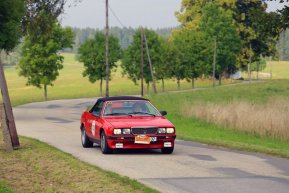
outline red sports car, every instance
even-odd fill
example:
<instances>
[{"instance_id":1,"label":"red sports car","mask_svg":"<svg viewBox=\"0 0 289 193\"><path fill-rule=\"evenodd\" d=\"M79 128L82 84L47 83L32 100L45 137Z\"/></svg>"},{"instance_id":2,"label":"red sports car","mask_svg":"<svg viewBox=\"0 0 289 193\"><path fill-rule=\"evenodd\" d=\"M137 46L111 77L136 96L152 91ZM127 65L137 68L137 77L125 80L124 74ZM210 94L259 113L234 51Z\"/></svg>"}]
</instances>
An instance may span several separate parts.
<instances>
[{"instance_id":1,"label":"red sports car","mask_svg":"<svg viewBox=\"0 0 289 193\"><path fill-rule=\"evenodd\" d=\"M100 144L102 153L107 154L111 153L115 149L161 149L162 152L166 154L171 154L174 149L174 143L176 136L175 126L163 116L167 114L165 111L159 111L152 105L148 99L137 97L124 97L115 97L99 98L91 109L83 113L81 119L81 139L83 148L92 147L94 142Z\"/></svg>"}]
</instances>

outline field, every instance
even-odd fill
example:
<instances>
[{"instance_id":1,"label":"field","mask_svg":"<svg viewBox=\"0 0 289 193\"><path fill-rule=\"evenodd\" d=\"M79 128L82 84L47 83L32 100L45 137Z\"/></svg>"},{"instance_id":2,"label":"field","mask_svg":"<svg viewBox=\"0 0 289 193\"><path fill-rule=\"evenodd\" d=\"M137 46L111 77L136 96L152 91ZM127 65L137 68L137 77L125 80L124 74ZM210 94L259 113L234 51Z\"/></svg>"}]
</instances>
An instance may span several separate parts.
<instances>
[{"instance_id":1,"label":"field","mask_svg":"<svg viewBox=\"0 0 289 193\"><path fill-rule=\"evenodd\" d=\"M266 75L260 83L248 84L225 87L220 87L192 92L160 95L150 97L153 102L158 108L169 112L168 118L177 126L178 138L182 139L198 141L204 143L232 148L250 151L262 152L289 158L289 125L288 121L289 107L289 62L279 62L274 61L268 62L266 68L262 73ZM272 69L272 80L268 77ZM253 73L252 79L256 79L256 73ZM244 77L248 76L243 72Z\"/></svg>"},{"instance_id":2,"label":"field","mask_svg":"<svg viewBox=\"0 0 289 193\"><path fill-rule=\"evenodd\" d=\"M60 75L56 81L53 87L48 87L48 100L59 99L80 98L93 97L97 97L100 95L99 88L99 81L93 84L89 82L87 77L82 77L83 65L75 60L75 54L64 54L65 60L64 65L64 69L60 70ZM26 82L25 78L18 76L17 69L14 67L10 67L5 69L6 76L9 88L11 99L14 106L27 103L38 101L43 101L43 90L36 88L32 86L26 86ZM135 85L133 82L122 76L121 68L117 68L113 73L112 77L112 81L110 83L110 95L131 95L140 94L140 86ZM166 91L177 90L177 85L176 81L172 80L166 80L165 83ZM212 84L210 80L197 80L196 83L196 87L208 87ZM183 90L191 88L191 84L185 80L181 82L181 89ZM159 93L161 91L161 85L159 82L157 85ZM223 84L232 83L234 81L228 80ZM103 93L105 88L103 83ZM152 93L152 89L150 89L150 93Z\"/></svg>"},{"instance_id":3,"label":"field","mask_svg":"<svg viewBox=\"0 0 289 193\"><path fill-rule=\"evenodd\" d=\"M270 73L271 69L271 64L272 66L272 78L275 79L289 79L289 62L287 61L279 61L281 62L271 61L273 62L268 62L266 69L262 72L266 73Z\"/></svg>"},{"instance_id":4,"label":"field","mask_svg":"<svg viewBox=\"0 0 289 193\"><path fill-rule=\"evenodd\" d=\"M274 80L266 82L226 87L219 87L215 89L201 90L194 92L172 94L158 95L150 97L152 101L159 109L168 111L169 113L167 117L176 125L178 133L177 134L180 139L192 140L210 144L219 145L234 148L268 153L282 156L289 157L289 142L288 138L289 128L287 124L281 134L276 135L275 128L268 124L268 131L263 134L254 130L248 130L246 123L249 120L239 120L243 125L242 129L231 127L233 125L228 124L227 119L218 122L217 119L225 115L219 112L215 113L215 119L209 120L205 118L213 112L208 110L206 116L198 116L191 111L195 108L195 112L202 111L206 105L214 105L220 108L228 109L227 106L237 102L246 104L260 108L264 108L273 101L287 101L287 105L289 98L289 80ZM286 114L279 118L277 114L272 114L271 120L277 125L276 120L288 122L288 110L284 103ZM248 117L245 113L249 112L236 111L235 108L232 113L224 111L232 116L234 111L238 116L243 114L243 117ZM274 112L282 111L279 109L280 105L271 106L271 111ZM262 121L269 117L258 117ZM260 112L250 112L257 115Z\"/></svg>"}]
</instances>

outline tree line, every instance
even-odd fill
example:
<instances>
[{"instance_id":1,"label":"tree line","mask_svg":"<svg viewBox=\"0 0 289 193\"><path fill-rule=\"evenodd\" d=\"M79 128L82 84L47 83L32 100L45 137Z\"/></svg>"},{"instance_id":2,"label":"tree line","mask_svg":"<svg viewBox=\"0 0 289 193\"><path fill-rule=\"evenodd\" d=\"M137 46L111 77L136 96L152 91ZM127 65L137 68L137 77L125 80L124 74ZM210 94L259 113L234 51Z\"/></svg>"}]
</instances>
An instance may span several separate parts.
<instances>
[{"instance_id":1,"label":"tree line","mask_svg":"<svg viewBox=\"0 0 289 193\"><path fill-rule=\"evenodd\" d=\"M104 29L84 28L78 28L74 27L72 29L75 35L74 44L72 49L66 49L63 51L68 52L72 52L77 53L79 48L83 43L89 39L93 39L93 38L97 32L103 32L104 34ZM130 27L121 27L123 28L117 27L110 27L110 34L118 38L120 46L122 49L126 49L132 42L133 40L133 36L135 33L137 29ZM165 38L168 38L174 28L160 28L155 30L157 34Z\"/></svg>"},{"instance_id":2,"label":"tree line","mask_svg":"<svg viewBox=\"0 0 289 193\"><path fill-rule=\"evenodd\" d=\"M282 61L289 61L289 29L288 29L285 31L281 32L279 40L277 46L278 59Z\"/></svg>"},{"instance_id":3,"label":"tree line","mask_svg":"<svg viewBox=\"0 0 289 193\"><path fill-rule=\"evenodd\" d=\"M157 80L161 81L163 90L165 89L165 79L175 78L179 89L181 80L191 81L193 89L195 79L207 77L218 79L220 84L223 77L238 70L252 69L249 64L262 65L262 58L270 56L276 57L278 47L283 50L281 56L286 57L287 44L277 44L281 33L281 41L287 37L284 31L288 26L289 6L278 12L266 13L266 2L259 0L183 0L180 11L175 14L182 26L173 29L161 29L157 30L145 29L146 41L153 67L153 74ZM104 63L103 30L68 28L62 28L57 18L63 11L65 0L10 0L4 0L0 2L11 2L11 10L16 10L21 19L14 29L13 22L4 23L1 19L1 48L9 52L14 48L22 37L22 54L19 64L19 74L27 78L27 84L43 88L45 99L47 99L47 86L52 86L62 68L63 58L59 51L66 50L70 47L70 51L78 51L78 61L83 63L85 68L83 75L88 77L91 82L103 79L104 73L103 67ZM140 29L122 28L111 28L111 70L115 65L115 61L120 60L124 72L135 84L141 79L140 61L141 53L140 48L141 42ZM144 56L144 78L148 88L152 81L151 71L148 64L148 58ZM9 36L3 29L18 33ZM11 41L10 45L5 45L6 39Z\"/></svg>"},{"instance_id":4,"label":"tree line","mask_svg":"<svg viewBox=\"0 0 289 193\"><path fill-rule=\"evenodd\" d=\"M154 68L153 72L156 78L161 81L163 92L165 88L165 79L173 78L177 80L177 86L180 90L180 80L192 81L192 88L194 88L195 79L206 77L219 80L220 85L223 78L239 70L259 70L264 68L264 57L277 57L277 45L280 33L282 34L288 27L288 22L284 19L289 16L287 12L288 6L279 12L266 12L266 3L259 0L232 1L228 0L217 0L213 1L199 0L183 0L181 10L176 15L182 26L173 30L167 38L162 37L155 31L149 29L145 29L146 38ZM124 72L136 85L141 77L140 59L141 57L141 29L138 29L134 34L132 41L126 49L123 49L122 56L118 55ZM148 89L152 79L148 59L144 57L144 79ZM91 66L102 66L104 63L91 51L91 58L95 63L90 63ZM78 55L83 56L88 51L84 49L86 42L80 47ZM104 50L100 45L94 49ZM98 76L92 72L90 76ZM100 31L96 36L101 35ZM87 69L86 73L91 72Z\"/></svg>"}]
</instances>

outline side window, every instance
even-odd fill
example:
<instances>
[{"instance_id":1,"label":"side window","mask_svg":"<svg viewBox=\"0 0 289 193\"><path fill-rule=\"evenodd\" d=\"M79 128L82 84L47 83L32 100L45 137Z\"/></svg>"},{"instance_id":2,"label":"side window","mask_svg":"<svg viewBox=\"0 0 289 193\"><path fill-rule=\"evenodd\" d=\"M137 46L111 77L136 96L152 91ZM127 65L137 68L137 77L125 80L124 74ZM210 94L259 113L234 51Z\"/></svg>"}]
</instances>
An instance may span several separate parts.
<instances>
[{"instance_id":1,"label":"side window","mask_svg":"<svg viewBox=\"0 0 289 193\"><path fill-rule=\"evenodd\" d=\"M98 103L97 103L93 109L92 112L92 114L96 116L100 116L104 102L102 101Z\"/></svg>"}]
</instances>

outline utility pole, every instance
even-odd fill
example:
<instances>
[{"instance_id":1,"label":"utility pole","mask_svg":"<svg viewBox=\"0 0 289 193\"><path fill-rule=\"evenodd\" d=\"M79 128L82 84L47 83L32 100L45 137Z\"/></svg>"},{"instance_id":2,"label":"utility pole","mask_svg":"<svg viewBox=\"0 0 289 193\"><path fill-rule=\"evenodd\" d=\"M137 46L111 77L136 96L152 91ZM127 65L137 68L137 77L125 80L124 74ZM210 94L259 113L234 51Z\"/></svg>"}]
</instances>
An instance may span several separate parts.
<instances>
[{"instance_id":1,"label":"utility pole","mask_svg":"<svg viewBox=\"0 0 289 193\"><path fill-rule=\"evenodd\" d=\"M144 44L143 46L144 40L144 31L142 27L141 29L141 96L144 96L144 52L143 54L144 50L143 48Z\"/></svg>"},{"instance_id":2,"label":"utility pole","mask_svg":"<svg viewBox=\"0 0 289 193\"><path fill-rule=\"evenodd\" d=\"M1 62L1 57L0 60L0 86L2 95L3 103L4 108L3 109L4 112L3 121L4 128L2 128L7 130L9 135L10 135L13 148L18 148L20 145L18 136L14 119L11 103L8 91L7 84L5 77L3 66ZM7 141L11 141L8 139L4 140Z\"/></svg>"},{"instance_id":3,"label":"utility pole","mask_svg":"<svg viewBox=\"0 0 289 193\"><path fill-rule=\"evenodd\" d=\"M215 74L216 69L216 52L217 46L216 37L214 37L214 51L213 66L213 87L217 86L216 85L216 77L215 79L216 73Z\"/></svg>"},{"instance_id":4,"label":"utility pole","mask_svg":"<svg viewBox=\"0 0 289 193\"><path fill-rule=\"evenodd\" d=\"M108 15L109 17L108 10L108 0L106 0L106 97L109 97L109 76L110 72L109 67L109 26Z\"/></svg>"},{"instance_id":5,"label":"utility pole","mask_svg":"<svg viewBox=\"0 0 289 193\"><path fill-rule=\"evenodd\" d=\"M155 80L153 72L153 68L150 55L148 45L147 39L145 33L144 34L144 38L146 45L146 49L149 62L151 75L152 76L153 88L154 94L158 93L157 92Z\"/></svg>"}]
</instances>

